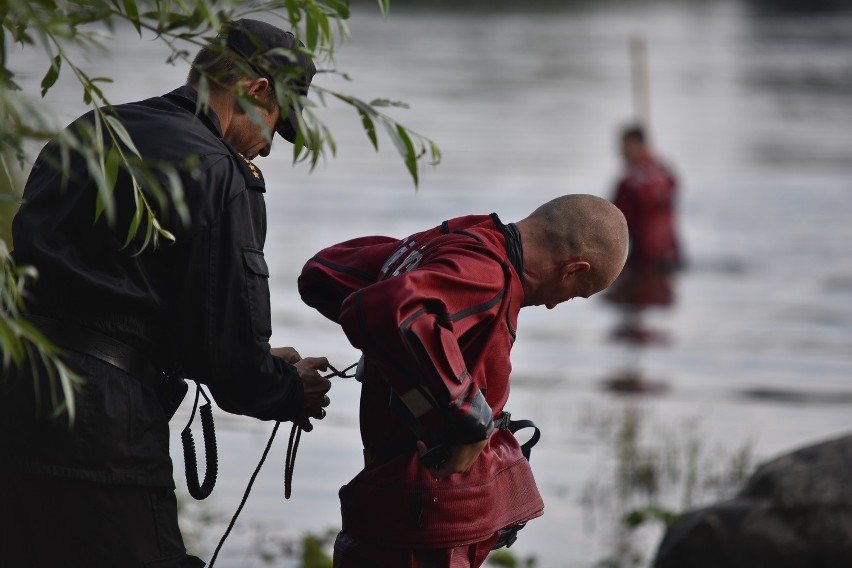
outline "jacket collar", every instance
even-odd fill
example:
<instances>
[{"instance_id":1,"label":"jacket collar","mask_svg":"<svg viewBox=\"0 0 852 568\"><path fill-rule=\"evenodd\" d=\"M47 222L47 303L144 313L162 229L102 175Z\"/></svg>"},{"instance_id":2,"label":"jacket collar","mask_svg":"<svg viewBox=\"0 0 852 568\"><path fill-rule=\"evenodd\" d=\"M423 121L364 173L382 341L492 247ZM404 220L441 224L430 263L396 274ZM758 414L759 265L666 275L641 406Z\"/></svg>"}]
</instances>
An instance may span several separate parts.
<instances>
[{"instance_id":1,"label":"jacket collar","mask_svg":"<svg viewBox=\"0 0 852 568\"><path fill-rule=\"evenodd\" d=\"M205 111L196 112L198 105L198 93L190 86L184 85L163 96L196 116L197 116L208 129L219 138L222 139L222 134L220 122L218 117L214 111L208 107Z\"/></svg>"},{"instance_id":2,"label":"jacket collar","mask_svg":"<svg viewBox=\"0 0 852 568\"><path fill-rule=\"evenodd\" d=\"M508 258L520 278L523 279L523 251L520 233L515 223L503 224L496 213L491 213L490 217L497 228L505 238L505 245Z\"/></svg>"}]
</instances>

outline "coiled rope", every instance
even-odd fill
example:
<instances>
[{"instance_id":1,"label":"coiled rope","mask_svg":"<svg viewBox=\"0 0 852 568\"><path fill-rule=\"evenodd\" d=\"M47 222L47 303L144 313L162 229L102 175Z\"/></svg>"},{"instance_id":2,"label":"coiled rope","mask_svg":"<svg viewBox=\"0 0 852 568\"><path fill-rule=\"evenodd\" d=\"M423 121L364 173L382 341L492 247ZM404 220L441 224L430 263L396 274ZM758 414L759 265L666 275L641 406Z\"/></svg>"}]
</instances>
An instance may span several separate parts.
<instances>
[{"instance_id":1,"label":"coiled rope","mask_svg":"<svg viewBox=\"0 0 852 568\"><path fill-rule=\"evenodd\" d=\"M188 423L181 433L181 437L184 453L185 468L187 487L191 497L201 501L210 495L216 483L218 472L218 457L212 409L210 400L199 384L196 382L196 391L194 404ZM196 451L191 426L199 402L199 393L204 397L205 402L199 410L201 419L205 450L205 460L206 464L203 484L199 485Z\"/></svg>"}]
</instances>

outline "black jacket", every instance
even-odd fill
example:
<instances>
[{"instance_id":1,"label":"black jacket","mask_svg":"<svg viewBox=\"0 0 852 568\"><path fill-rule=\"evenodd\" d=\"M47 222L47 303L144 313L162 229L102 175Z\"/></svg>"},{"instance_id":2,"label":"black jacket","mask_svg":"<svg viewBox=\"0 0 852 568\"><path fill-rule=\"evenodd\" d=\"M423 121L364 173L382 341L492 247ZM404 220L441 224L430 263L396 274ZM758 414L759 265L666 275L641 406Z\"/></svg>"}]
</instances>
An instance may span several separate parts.
<instances>
[{"instance_id":1,"label":"black jacket","mask_svg":"<svg viewBox=\"0 0 852 568\"><path fill-rule=\"evenodd\" d=\"M89 175L86 161L72 152L69 169L64 172L49 164L62 160L54 143L44 147L24 188L24 203L13 224L13 256L18 264L35 266L41 275L30 291L31 312L71 322L110 335L147 354L159 366L179 366L190 377L207 385L219 406L229 412L270 420L289 420L299 415L302 401L302 383L293 367L271 354L268 341L271 334L268 271L263 252L266 233L265 188L261 172L222 139L218 118L211 112L196 117L196 92L185 86L166 95L114 108L142 156L152 164L162 161L180 165L197 158L196 170L180 169L191 222L182 224L171 207L161 215L166 226L178 239L138 252L142 238L123 248L132 198L129 176L120 175L115 191L120 221L112 228L103 216L95 223L96 187ZM74 462L84 478L87 470L113 469L116 459L140 462L161 452L163 443L161 431L149 449L131 440L124 444L103 443L101 454L115 451L113 456L95 455L89 460L55 449L42 456L38 448L12 450L14 461L28 463L27 468L61 473L64 460ZM116 401L101 393L95 406L117 404L97 418L98 428L109 429L122 420L161 421L165 418L139 415L133 408L148 408L148 401L132 400L150 395L144 390L118 393ZM139 482L138 472L127 471L129 478L113 472L104 480ZM166 470L157 467L147 482L162 483ZM87 408L85 388L78 396ZM94 121L91 112L77 121Z\"/></svg>"}]
</instances>

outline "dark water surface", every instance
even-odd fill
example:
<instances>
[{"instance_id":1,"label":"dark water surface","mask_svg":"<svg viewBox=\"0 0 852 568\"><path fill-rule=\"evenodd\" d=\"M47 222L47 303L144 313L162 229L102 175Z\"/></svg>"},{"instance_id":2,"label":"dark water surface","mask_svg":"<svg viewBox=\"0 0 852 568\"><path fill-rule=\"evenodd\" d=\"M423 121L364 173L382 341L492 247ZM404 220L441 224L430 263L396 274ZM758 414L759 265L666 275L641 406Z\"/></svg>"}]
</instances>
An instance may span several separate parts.
<instances>
[{"instance_id":1,"label":"dark water surface","mask_svg":"<svg viewBox=\"0 0 852 568\"><path fill-rule=\"evenodd\" d=\"M274 345L295 345L303 355L326 355L339 368L359 357L338 330L299 302L294 282L303 262L322 246L363 234L404 235L460 214L498 212L505 221L519 220L542 202L560 194L578 192L609 196L619 167L615 141L617 127L632 116L628 38L641 33L649 44L653 141L682 179L681 228L690 268L675 282L677 301L674 307L645 314L654 341L637 346L611 340L620 315L601 299L576 300L551 311L532 307L522 312L514 355L512 415L536 419L544 432L532 462L546 505L545 516L529 524L512 551L538 557L538 567L589 566L610 558L613 566L646 565L661 533L658 523L647 523L631 534L618 521L623 513L652 504L670 511L728 494L745 467L782 452L849 431L852 406L852 20L852 14L774 15L734 0L703 3L582 4L572 8L492 13L395 10L384 20L370 4L358 9L350 25L353 37L338 49L337 64L354 82L320 74L316 82L366 98L384 97L408 101L411 110L391 109L395 117L437 141L445 154L441 166L426 171L416 193L388 140L377 156L348 110L331 105L326 112L339 146L338 156L309 173L304 165L291 169L286 150L258 162L268 181L269 236L266 252L272 274ZM282 544L306 531L322 532L339 524L336 490L360 469L356 383L336 380L328 419L303 437L290 502L283 499L284 426L217 566L264 566L261 551L277 565L292 565ZM208 558L239 500L272 426L219 413L220 464L220 484L207 503L189 506L183 521L192 545ZM90 65L117 79L110 92L116 103L168 91L183 79L184 69L166 67L155 43L118 42L109 60L94 59ZM79 111L79 94L68 82L48 100L68 120ZM654 392L639 394L614 393L604 388L608 381L638 384ZM189 414L184 406L173 422L178 432ZM40 59L30 80L35 86L42 73ZM13 54L23 68L33 59Z\"/></svg>"}]
</instances>

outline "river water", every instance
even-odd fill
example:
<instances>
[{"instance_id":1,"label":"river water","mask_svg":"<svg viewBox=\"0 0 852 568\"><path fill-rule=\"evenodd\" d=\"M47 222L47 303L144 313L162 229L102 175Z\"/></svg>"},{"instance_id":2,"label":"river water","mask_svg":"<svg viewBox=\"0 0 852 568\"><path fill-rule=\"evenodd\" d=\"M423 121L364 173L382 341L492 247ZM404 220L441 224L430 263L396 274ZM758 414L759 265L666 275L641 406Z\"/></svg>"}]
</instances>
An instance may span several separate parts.
<instances>
[{"instance_id":1,"label":"river water","mask_svg":"<svg viewBox=\"0 0 852 568\"><path fill-rule=\"evenodd\" d=\"M404 235L460 214L498 212L505 221L519 220L544 201L566 192L609 196L620 166L616 150L617 128L633 116L628 45L634 35L647 41L653 143L678 173L681 190L679 225L689 266L675 281L676 304L644 314L651 341L636 344L613 339L621 314L602 299L574 300L552 311L533 307L522 311L514 354L513 393L508 407L515 416L535 419L544 432L531 460L546 504L545 516L530 523L512 549L519 557L536 556L539 568L648 565L663 529L653 520L630 532L620 520L625 513L651 505L670 512L730 494L749 468L780 453L852 431L852 122L852 13L777 14L738 0L712 2L575 3L565 7L481 12L456 8L410 10L398 6L384 19L372 4L358 5L349 24L353 36L338 48L336 65L354 80L322 73L315 82L368 99L380 97L406 101L411 108L388 111L441 146L444 158L437 168L426 167L416 191L386 137L374 154L350 110L331 104L322 110L337 139L339 153L310 172L304 164L291 167L286 147L258 162L268 182L269 233L266 252L271 272L274 345L295 345L303 355L326 355L338 369L359 358L337 328L300 303L294 282L304 261L323 246L364 234ZM340 525L336 490L360 469L356 383L335 378L329 417L301 441L291 501L282 497L287 428L283 426L241 517L217 561L222 566L292 565L293 540L307 531L321 533ZM217 412L221 478L213 496L201 504L187 503L182 521L191 547L208 560L239 499L271 432L271 425ZM117 80L107 91L115 102L161 94L181 82L186 70L161 64L165 56L155 42L129 40L116 43L110 58L94 57L88 65ZM64 78L47 100L68 120L80 111L79 90ZM11 65L32 71L25 84L36 85L46 62L13 52ZM640 393L614 392L605 385L627 378L646 389ZM185 404L173 420L175 456L189 408Z\"/></svg>"}]
</instances>

